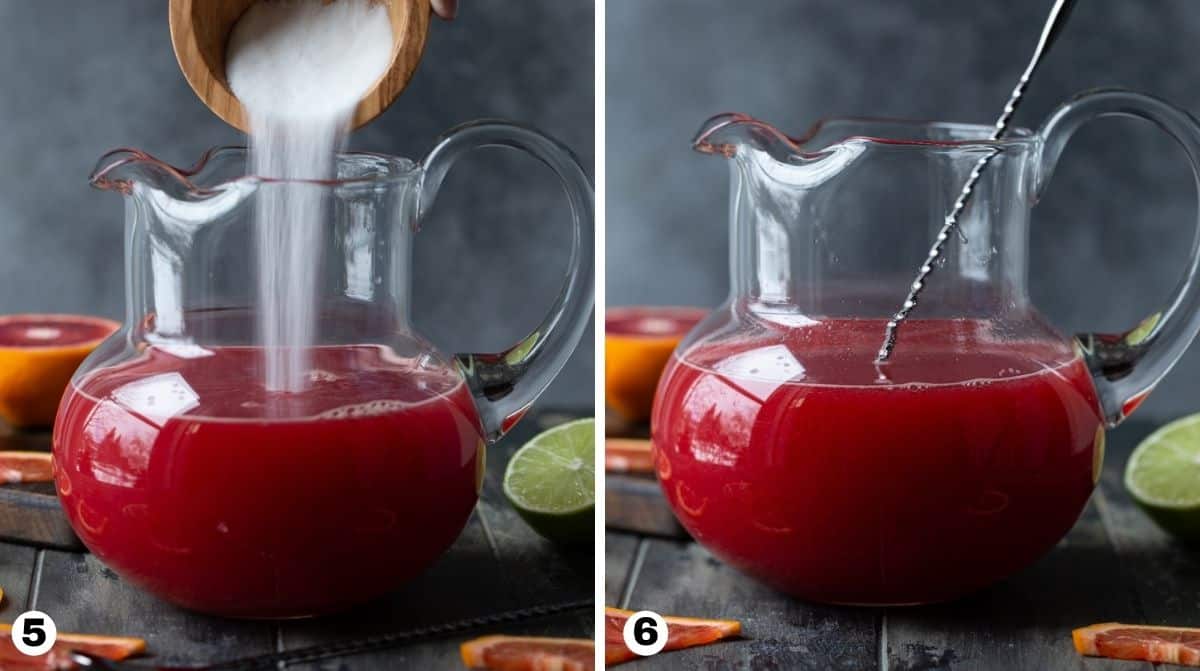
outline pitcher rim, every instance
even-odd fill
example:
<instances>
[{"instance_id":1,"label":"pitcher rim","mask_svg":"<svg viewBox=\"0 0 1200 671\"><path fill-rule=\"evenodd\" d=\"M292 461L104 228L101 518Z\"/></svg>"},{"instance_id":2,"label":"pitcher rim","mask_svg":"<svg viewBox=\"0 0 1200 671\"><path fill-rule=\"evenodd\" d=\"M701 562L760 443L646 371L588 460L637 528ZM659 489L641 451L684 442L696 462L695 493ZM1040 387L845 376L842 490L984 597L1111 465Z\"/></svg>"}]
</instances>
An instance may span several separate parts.
<instances>
[{"instance_id":1,"label":"pitcher rim","mask_svg":"<svg viewBox=\"0 0 1200 671\"><path fill-rule=\"evenodd\" d=\"M359 151L339 151L336 157L368 157L379 160L397 171L379 174L336 179L281 178L249 174L228 179L209 185L201 185L192 181L217 157L231 153L246 154L249 148L242 145L223 145L208 148L191 167L179 167L139 149L124 147L112 149L101 156L88 179L90 185L101 190L113 190L127 195L131 190L133 179L115 178L111 174L125 167L139 165L156 169L172 178L190 193L200 195L212 194L234 184L310 184L333 187L371 186L401 181L409 178L421 168L420 163L407 158L375 152Z\"/></svg>"},{"instance_id":2,"label":"pitcher rim","mask_svg":"<svg viewBox=\"0 0 1200 671\"><path fill-rule=\"evenodd\" d=\"M712 117L703 123L691 144L696 151L733 156L736 152L735 145L727 142L714 141L714 137L732 128L746 128L764 133L772 140L783 144L793 153L803 157L816 156L835 146L850 142L864 142L892 147L905 147L919 149L960 149L981 148L1000 149L1027 146L1037 141L1037 135L1030 129L1023 127L1009 127L1007 136L997 139L990 139L990 133L995 130L993 125L947 121L865 116L832 116L819 118L800 136L788 135L773 125L746 114L736 113L722 113ZM888 137L883 135L851 133L818 147L806 146L826 128L837 123L891 125L907 127L930 127L980 132L981 138L947 140Z\"/></svg>"}]
</instances>

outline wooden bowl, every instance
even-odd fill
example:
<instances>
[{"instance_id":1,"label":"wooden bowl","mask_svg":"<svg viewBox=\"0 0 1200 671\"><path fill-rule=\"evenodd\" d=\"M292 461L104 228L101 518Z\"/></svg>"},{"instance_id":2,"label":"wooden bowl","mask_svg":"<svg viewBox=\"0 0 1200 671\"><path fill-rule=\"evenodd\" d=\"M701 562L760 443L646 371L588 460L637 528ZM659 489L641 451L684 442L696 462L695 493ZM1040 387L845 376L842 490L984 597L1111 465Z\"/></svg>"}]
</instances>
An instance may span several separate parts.
<instances>
[{"instance_id":1,"label":"wooden bowl","mask_svg":"<svg viewBox=\"0 0 1200 671\"><path fill-rule=\"evenodd\" d=\"M224 121L244 132L249 132L245 110L230 89L225 74L225 56L227 42L233 27L245 11L255 0L169 0L169 21L172 43L179 64L189 84L205 104ZM431 8L429 0L377 0L387 5L395 41L391 65L355 108L352 127L357 128L371 121L392 103L409 82L422 56L430 22Z\"/></svg>"}]
</instances>

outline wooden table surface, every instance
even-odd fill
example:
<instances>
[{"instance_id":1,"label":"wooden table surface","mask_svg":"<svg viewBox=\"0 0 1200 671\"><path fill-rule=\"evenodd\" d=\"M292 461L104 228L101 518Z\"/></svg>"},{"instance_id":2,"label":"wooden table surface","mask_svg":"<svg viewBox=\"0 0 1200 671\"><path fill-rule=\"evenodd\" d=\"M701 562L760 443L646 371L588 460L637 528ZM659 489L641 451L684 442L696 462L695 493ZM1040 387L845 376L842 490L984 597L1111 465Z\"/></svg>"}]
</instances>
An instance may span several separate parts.
<instances>
[{"instance_id":1,"label":"wooden table surface","mask_svg":"<svg viewBox=\"0 0 1200 671\"><path fill-rule=\"evenodd\" d=\"M285 622L231 620L200 615L179 609L125 583L91 555L0 542L0 585L5 591L0 607L0 622L10 622L27 609L38 609L52 616L60 631L130 635L146 638L148 646L147 664L201 664L432 625L529 606L592 599L594 556L591 546L566 551L542 539L526 526L504 498L500 487L504 468L513 452L539 430L573 417L569 412L533 412L504 439L488 449L484 493L467 526L452 548L421 578L387 598L337 616ZM463 669L457 648L461 641L490 633L593 637L593 610L582 611L410 645L392 650L286 667L308 671L391 671L397 669Z\"/></svg>"},{"instance_id":2,"label":"wooden table surface","mask_svg":"<svg viewBox=\"0 0 1200 671\"><path fill-rule=\"evenodd\" d=\"M1131 501L1122 484L1123 467L1134 446L1155 427L1144 423L1130 422L1109 433L1103 477L1080 521L1053 551L1029 569L976 595L944 605L886 609L830 607L792 600L721 563L697 544L613 531L606 533L606 603L636 610L649 609L665 614L742 620L744 639L629 662L628 671L659 669L768 670L884 669L894 671L957 669L976 671L1063 670L1067 669L1140 671L1158 667L1145 663L1082 658L1073 651L1071 628L1104 621L1200 626L1200 551L1186 549L1168 539Z\"/></svg>"}]
</instances>

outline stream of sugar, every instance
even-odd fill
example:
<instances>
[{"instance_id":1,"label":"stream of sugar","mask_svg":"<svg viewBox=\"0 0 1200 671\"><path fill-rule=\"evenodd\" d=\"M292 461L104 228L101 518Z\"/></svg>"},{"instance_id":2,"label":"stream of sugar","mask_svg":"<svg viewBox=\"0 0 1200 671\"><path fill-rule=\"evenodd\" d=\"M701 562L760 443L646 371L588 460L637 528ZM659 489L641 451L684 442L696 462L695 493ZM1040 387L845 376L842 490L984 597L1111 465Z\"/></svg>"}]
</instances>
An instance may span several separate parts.
<instances>
[{"instance_id":1,"label":"stream of sugar","mask_svg":"<svg viewBox=\"0 0 1200 671\"><path fill-rule=\"evenodd\" d=\"M356 104L386 70L391 59L393 36L386 6L367 0L258 0L241 16L231 33L226 56L226 75L230 86L249 116L249 169L254 175L283 181L262 183L257 192L256 212L258 327L265 358L265 384L270 391L300 392L308 385L309 351L315 341L324 226L331 214L327 187L306 180L327 180L337 177L337 153L344 145Z\"/></svg>"}]
</instances>

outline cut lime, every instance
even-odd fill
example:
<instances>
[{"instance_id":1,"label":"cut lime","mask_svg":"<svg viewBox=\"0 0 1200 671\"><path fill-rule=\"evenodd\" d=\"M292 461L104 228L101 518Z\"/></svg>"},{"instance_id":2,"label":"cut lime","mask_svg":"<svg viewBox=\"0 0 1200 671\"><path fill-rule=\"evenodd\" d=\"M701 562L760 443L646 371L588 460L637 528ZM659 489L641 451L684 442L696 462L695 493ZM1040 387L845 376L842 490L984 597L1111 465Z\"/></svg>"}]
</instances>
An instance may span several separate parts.
<instances>
[{"instance_id":1,"label":"cut lime","mask_svg":"<svg viewBox=\"0 0 1200 671\"><path fill-rule=\"evenodd\" d=\"M1130 494L1158 525L1179 539L1191 543L1200 542L1200 414L1195 414L1172 422L1154 432L1135 449L1126 466L1125 485Z\"/></svg>"},{"instance_id":2,"label":"cut lime","mask_svg":"<svg viewBox=\"0 0 1200 671\"><path fill-rule=\"evenodd\" d=\"M587 542L593 540L595 425L593 417L569 422L544 431L520 448L508 462L503 482L505 495L525 521L542 536L559 543L572 544Z\"/></svg>"},{"instance_id":3,"label":"cut lime","mask_svg":"<svg viewBox=\"0 0 1200 671\"><path fill-rule=\"evenodd\" d=\"M1151 315L1144 319L1132 330L1125 335L1124 340L1127 345L1136 346L1142 344L1154 329L1157 325L1163 313L1159 312Z\"/></svg>"}]
</instances>

